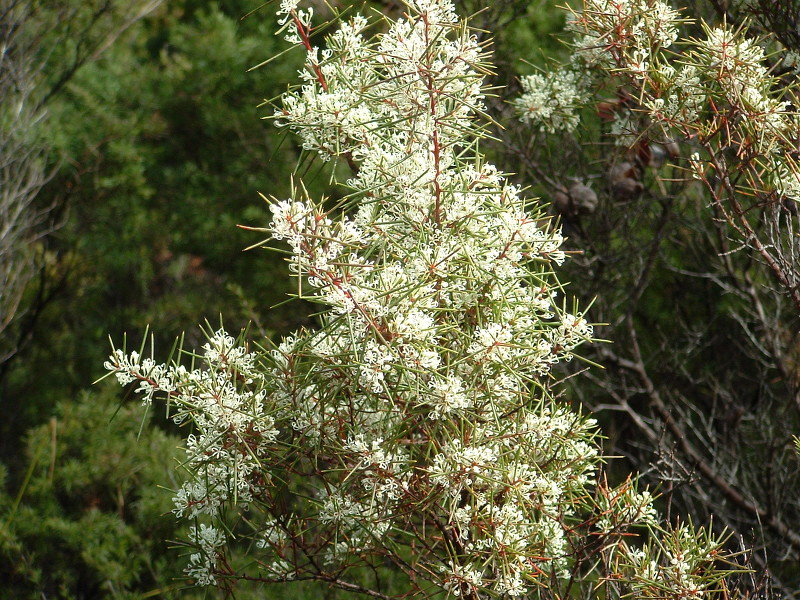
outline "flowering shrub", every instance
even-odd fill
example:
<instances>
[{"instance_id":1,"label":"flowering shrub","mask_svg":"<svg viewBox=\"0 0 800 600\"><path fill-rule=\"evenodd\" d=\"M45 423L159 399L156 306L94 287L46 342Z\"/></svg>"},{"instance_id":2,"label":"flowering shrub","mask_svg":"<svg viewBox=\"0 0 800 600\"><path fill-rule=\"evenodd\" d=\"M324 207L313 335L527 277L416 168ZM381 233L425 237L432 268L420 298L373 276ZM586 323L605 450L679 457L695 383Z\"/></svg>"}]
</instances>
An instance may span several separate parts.
<instances>
[{"instance_id":1,"label":"flowering shrub","mask_svg":"<svg viewBox=\"0 0 800 600\"><path fill-rule=\"evenodd\" d=\"M404 16L387 22L381 32L363 15L343 20L322 49L312 46L313 10L285 0L279 8L286 40L308 51L302 86L286 93L275 113L275 123L298 134L305 149L328 161L345 161L352 171L341 203L310 199L300 185L290 199L270 201L269 239L289 243L289 268L298 279L300 296L321 304L318 328L301 330L266 350L250 350L223 331L212 333L191 369L116 349L105 366L123 384L135 383L145 403L163 396L177 422L192 421L184 465L191 477L175 495L175 516L195 521L189 542L195 549L187 572L198 584L228 587L238 578L262 581L314 579L384 599L379 572L390 567L406 576L407 593L433 594L439 588L454 596L563 596L574 586L605 587L610 595L700 596L724 589L721 541L684 524L661 530L651 494L628 482L611 489L598 477L601 463L596 423L553 397L551 369L592 337L592 327L577 308L568 306L553 270L565 260L561 233L481 153L484 75L491 70L484 50L447 0L420 0L408 4ZM233 565L227 546L247 539L252 543L247 565Z\"/></svg>"},{"instance_id":2,"label":"flowering shrub","mask_svg":"<svg viewBox=\"0 0 800 600\"><path fill-rule=\"evenodd\" d=\"M521 81L524 90L512 102L527 136L513 147L516 158L553 199L553 211L561 215L571 248L584 254L565 268L583 298L599 297L592 310L595 319L615 324L601 333L615 344L584 349L586 357L607 367L573 388L586 408L609 411L624 437L609 441L610 451L630 457L654 481L669 480L672 506L699 521L711 516L744 536L757 530L760 541L751 563L765 574L750 584L765 594L770 586L787 596L796 592L800 538L795 532L798 512L796 463L773 462L770 456L784 456L798 425L797 403L800 375L796 358L800 282L798 201L797 26L797 2L692 2L680 12L664 1L588 0L573 12L565 34L573 54L567 64ZM567 94L552 84L533 86L531 81L570 83ZM552 150L550 130L559 136L558 149ZM765 478L777 482L773 489L762 484ZM702 15L708 22L684 17Z\"/></svg>"},{"instance_id":3,"label":"flowering shrub","mask_svg":"<svg viewBox=\"0 0 800 600\"><path fill-rule=\"evenodd\" d=\"M702 37L681 37L681 27L691 22L663 0L584 0L583 9L575 12L568 28L574 53L571 63L544 74L522 77L522 94L513 101L521 120L545 132L572 131L580 124L580 108L587 106L600 90L613 88L617 98L593 103L600 117L609 122L608 131L615 142L645 166L659 165L664 161L654 155L668 149L669 159L679 159L679 142L689 146L688 159L683 165L690 176L703 182L717 216L731 228L725 232L756 252L783 290L800 310L800 276L793 260L799 248L790 231L785 239L782 213L797 214L796 202L800 201L800 167L797 162L798 114L793 108L794 86L787 86L769 67L763 41L749 37L745 29L701 23ZM630 176L636 166L624 162L626 174L608 174L620 193L628 184L630 195L642 192L642 185ZM766 208L771 230L764 234L751 213ZM793 51L785 51L787 64L794 64Z\"/></svg>"}]
</instances>

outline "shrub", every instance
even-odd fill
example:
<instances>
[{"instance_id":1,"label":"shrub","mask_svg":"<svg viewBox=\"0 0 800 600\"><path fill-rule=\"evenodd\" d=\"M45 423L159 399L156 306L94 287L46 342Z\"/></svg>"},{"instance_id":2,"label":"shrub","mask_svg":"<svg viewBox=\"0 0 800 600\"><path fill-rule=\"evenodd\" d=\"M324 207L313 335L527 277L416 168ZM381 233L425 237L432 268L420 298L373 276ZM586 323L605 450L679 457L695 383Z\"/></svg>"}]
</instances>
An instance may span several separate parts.
<instances>
[{"instance_id":1,"label":"shrub","mask_svg":"<svg viewBox=\"0 0 800 600\"><path fill-rule=\"evenodd\" d=\"M725 595L729 559L721 539L685 521L665 522L654 508L653 495L630 478L614 488L604 482L596 423L556 396L553 366L573 359L579 345L592 339L593 329L577 306L566 300L554 271L565 259L560 230L483 156L485 75L492 71L485 49L446 0L409 2L399 18L340 17L324 48L317 48L312 9L284 0L280 11L285 39L308 52L302 85L285 93L274 115L277 124L298 134L306 150L349 171L340 201L310 199L299 181L290 199L269 199L272 217L266 242L285 240L291 249L286 260L297 279L298 295L321 305L318 328L300 330L267 348L252 347L222 331L207 331L208 342L185 367L180 356L162 365L140 351L114 350L105 366L124 385L133 384L146 405L162 397L177 423L192 423L182 464L189 476L174 497L174 515L192 523L188 543L194 548L187 574L199 584L231 589L236 580L271 582L312 579L379 598L391 597L380 580L387 571L404 576L404 594L553 597L598 595L670 598Z\"/></svg>"}]
</instances>

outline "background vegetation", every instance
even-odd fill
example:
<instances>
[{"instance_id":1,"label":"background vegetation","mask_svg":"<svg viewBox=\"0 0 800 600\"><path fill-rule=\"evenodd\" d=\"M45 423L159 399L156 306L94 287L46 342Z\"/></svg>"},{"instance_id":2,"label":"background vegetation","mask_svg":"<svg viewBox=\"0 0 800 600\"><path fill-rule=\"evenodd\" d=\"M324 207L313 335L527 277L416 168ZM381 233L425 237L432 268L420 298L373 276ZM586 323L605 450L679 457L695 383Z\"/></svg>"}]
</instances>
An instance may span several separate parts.
<instances>
[{"instance_id":1,"label":"background vegetation","mask_svg":"<svg viewBox=\"0 0 800 600\"><path fill-rule=\"evenodd\" d=\"M0 0L0 31L6 48L0 66L1 241L0 252L0 462L0 596L12 598L203 597L203 591L181 589L182 553L164 541L178 537L169 507L172 468L181 432L144 426L141 408L102 385L91 387L108 352L107 336L140 338L148 324L157 334L158 347L166 349L185 331L190 345L200 342L198 319L223 317L230 332L250 325L253 337L294 329L309 311L297 303L283 304L291 284L279 256L241 250L259 239L236 224L262 225L269 217L256 192L284 196L301 154L296 144L259 119L272 111L259 104L280 94L300 64L301 56L288 53L258 70L247 70L279 51L271 9L251 1ZM520 125L500 98L491 107L503 130L492 159L518 172L517 180L554 205L580 257L570 266L571 293L598 300L589 317L611 325L600 333L615 344L596 346L589 358L606 367L574 378L568 399L591 406L604 422L609 454L620 454L666 492L664 500L704 522L711 514L753 548L751 588L792 596L800 589L799 544L788 532L798 531L798 458L790 451L792 433L799 433L797 314L753 255L722 243L701 190L676 193L656 180L670 175L595 141L602 124L596 116L579 135L552 141ZM566 54L554 35L562 29L566 16L549 0L484 3L463 0L461 14L478 13L475 25L493 33L502 98L515 96L518 77ZM796 31L800 11L794 3L750 2L749 8L697 0L687 12L713 20L751 24L755 32L772 33L787 49L799 49ZM590 185L598 197L593 211L578 211L557 201L577 181ZM629 161L635 194L627 194L612 169ZM313 196L326 192L326 178L305 174ZM321 591L290 588L290 593L318 597ZM796 228L797 211L783 215Z\"/></svg>"}]
</instances>

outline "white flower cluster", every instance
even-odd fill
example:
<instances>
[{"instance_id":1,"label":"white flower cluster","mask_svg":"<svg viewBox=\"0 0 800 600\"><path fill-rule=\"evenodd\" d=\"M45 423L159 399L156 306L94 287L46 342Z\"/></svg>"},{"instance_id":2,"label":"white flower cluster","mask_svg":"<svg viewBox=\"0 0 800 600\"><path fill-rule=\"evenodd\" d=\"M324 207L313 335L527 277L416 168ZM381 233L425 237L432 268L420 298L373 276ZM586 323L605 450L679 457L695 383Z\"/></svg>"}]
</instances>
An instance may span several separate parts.
<instances>
[{"instance_id":1,"label":"white flower cluster","mask_svg":"<svg viewBox=\"0 0 800 600\"><path fill-rule=\"evenodd\" d=\"M580 121L578 108L589 99L588 80L577 70L562 68L547 73L527 75L521 78L522 94L513 101L521 120L537 126L540 130L550 133L575 130Z\"/></svg>"},{"instance_id":2,"label":"white flower cluster","mask_svg":"<svg viewBox=\"0 0 800 600\"><path fill-rule=\"evenodd\" d=\"M701 81L701 73L697 66L690 64L679 65L679 68L667 62L662 62L657 72L652 73L653 79L663 86L664 93L657 97L644 97L644 105L656 122L664 123L665 127L684 122L693 122L699 119L708 101L708 94Z\"/></svg>"},{"instance_id":3,"label":"white flower cluster","mask_svg":"<svg viewBox=\"0 0 800 600\"><path fill-rule=\"evenodd\" d=\"M480 79L469 71L481 53L476 39L463 31L453 40L450 35L439 39L429 37L433 29L450 32L458 26L451 3L443 2L417 2L414 8L429 20L402 19L393 24L391 30L376 43L365 41L362 34L368 20L359 14L343 24L327 41L327 49L310 48L303 77L306 82L299 91L284 95L283 107L275 111L279 124L289 124L300 136L306 149L317 150L324 159L352 153L351 159L365 163L362 170L369 172L369 161L373 159L387 168L405 156L402 140L412 133L443 136L439 143L449 144L448 138L461 138L458 128L468 126L470 113L481 107ZM395 135L387 139L385 122L394 119ZM430 83L434 78L439 86L435 98L430 98Z\"/></svg>"},{"instance_id":4,"label":"white flower cluster","mask_svg":"<svg viewBox=\"0 0 800 600\"><path fill-rule=\"evenodd\" d=\"M705 27L706 38L698 41L694 55L707 74L706 78L720 91L728 105L737 109L741 122L740 126L746 129L759 144L758 150L763 151L773 145L772 140L786 133L791 125L788 112L790 103L775 96L772 92L774 80L765 64L764 49L753 40L732 29Z\"/></svg>"},{"instance_id":5,"label":"white flower cluster","mask_svg":"<svg viewBox=\"0 0 800 600\"><path fill-rule=\"evenodd\" d=\"M353 466L352 473L357 474L363 488L374 501L392 503L398 500L404 492L408 490L409 476L407 465L409 458L405 452L397 448L388 449L381 447L388 444L381 438L373 440L368 444L363 434L358 434L346 444L346 448L358 459L358 463Z\"/></svg>"},{"instance_id":6,"label":"white flower cluster","mask_svg":"<svg viewBox=\"0 0 800 600\"><path fill-rule=\"evenodd\" d=\"M454 561L450 560L447 567L442 566L440 569L444 576L444 589L455 597L476 595L483 584L483 569L479 568L475 568L471 565L461 565Z\"/></svg>"},{"instance_id":7,"label":"white flower cluster","mask_svg":"<svg viewBox=\"0 0 800 600\"><path fill-rule=\"evenodd\" d=\"M522 121L530 123L545 132L573 131L580 122L579 110L593 95L591 87L597 76L595 69L613 70L623 65L638 78L644 78L652 66L653 54L672 45L678 38L679 15L669 4L660 0L585 0L583 10L575 15L577 19L568 26L575 36L572 42L574 51L571 63L542 74L527 75L521 78L522 94L513 101ZM614 36L608 35L613 30Z\"/></svg>"},{"instance_id":8,"label":"white flower cluster","mask_svg":"<svg viewBox=\"0 0 800 600\"><path fill-rule=\"evenodd\" d=\"M680 55L665 51L679 39L679 25L684 21L676 10L663 0L585 0L570 26L575 50L571 63L546 73L522 78L523 93L514 101L522 120L550 133L573 130L579 123L579 109L592 94L592 90L613 77L619 86L619 75L627 77L631 96L637 99L637 105L631 110L622 101L603 116L611 120L611 132L618 144L630 147L642 139L647 128L655 124L662 129L660 136L667 139L706 139L724 123L724 138L719 147L738 147L738 156L756 156L749 166L747 181L748 191L774 192L783 197L800 200L800 176L793 156L799 129L795 111L780 91L784 88L768 68L764 47L739 28L702 26L706 37L682 40L683 49ZM787 53L786 64L792 66L796 58Z\"/></svg>"},{"instance_id":9,"label":"white flower cluster","mask_svg":"<svg viewBox=\"0 0 800 600\"><path fill-rule=\"evenodd\" d=\"M621 531L625 530L632 525L641 525L655 527L659 524L659 516L653 504L654 498L649 491L638 492L627 482L615 490L609 490L606 494L601 496L599 506L601 513L596 525L599 530L606 533L616 530Z\"/></svg>"},{"instance_id":10,"label":"white flower cluster","mask_svg":"<svg viewBox=\"0 0 800 600\"><path fill-rule=\"evenodd\" d=\"M284 201L274 203L269 207L274 216L269 226L274 240L287 240L292 249L294 260L290 268L293 272L307 274L315 287L332 286L335 290L342 287L326 279L329 273L334 268L336 263L346 263L350 258L358 260L351 252L365 241L364 235L356 225L345 217L336 224L323 212L317 210L307 202ZM345 294L344 304L349 304ZM315 243L309 243L309 238L313 239Z\"/></svg>"},{"instance_id":11,"label":"white flower cluster","mask_svg":"<svg viewBox=\"0 0 800 600\"><path fill-rule=\"evenodd\" d=\"M442 488L449 500L447 507L464 551L470 556L474 564L484 564L482 586L501 594L520 595L528 590L523 582L537 572L553 572L560 575L568 567L569 543L567 522L577 515L582 496L594 481L598 457L596 446L589 442L594 434L595 421L581 417L564 408L543 405L499 426L493 423L474 428L469 446L457 438L447 443L435 457L429 471L433 482Z\"/></svg>"},{"instance_id":12,"label":"white flower cluster","mask_svg":"<svg viewBox=\"0 0 800 600\"><path fill-rule=\"evenodd\" d=\"M132 351L129 355L120 349L115 349L109 359L104 364L104 368L112 372L122 387L134 382L139 382L135 392L141 395L143 404L152 404L153 396L158 392L164 390L172 390L174 386L171 370L164 365L157 364L152 358L146 358L136 351Z\"/></svg>"},{"instance_id":13,"label":"white flower cluster","mask_svg":"<svg viewBox=\"0 0 800 600\"><path fill-rule=\"evenodd\" d=\"M224 532L202 523L199 528L192 525L189 532L189 541L201 551L189 555L189 564L186 570L187 575L195 580L197 585L202 586L212 585L216 583L215 571L219 557L220 548L224 546L226 542Z\"/></svg>"},{"instance_id":14,"label":"white flower cluster","mask_svg":"<svg viewBox=\"0 0 800 600\"><path fill-rule=\"evenodd\" d=\"M577 20L571 26L580 36L576 41L578 49L603 49L610 57L613 62L603 61L607 64L619 66L621 62L627 61L633 66L633 70L643 75L652 62L654 53L671 46L678 38L679 13L666 2L659 0L585 0L583 10L576 14ZM591 64L597 63L597 57L590 51L587 57L577 56L578 60L583 60Z\"/></svg>"},{"instance_id":15,"label":"white flower cluster","mask_svg":"<svg viewBox=\"0 0 800 600\"><path fill-rule=\"evenodd\" d=\"M792 199L796 201L800 201L800 166L788 156L772 156L770 159L770 165L772 173L772 184L777 192L783 196Z\"/></svg>"},{"instance_id":16,"label":"white flower cluster","mask_svg":"<svg viewBox=\"0 0 800 600\"><path fill-rule=\"evenodd\" d=\"M752 153L760 157L754 166L754 187L800 201L800 178L792 157L798 130L797 117L789 102L773 91L781 87L766 65L766 56L763 47L739 30L723 27L710 28L704 24L705 37L693 42L693 46L685 54L684 64L678 69L664 61L651 74L654 85L644 87L645 106L650 109L650 116L672 135L692 136L698 132L708 131L714 115L724 113L726 122L725 145L739 146L741 155Z\"/></svg>"},{"instance_id":17,"label":"white flower cluster","mask_svg":"<svg viewBox=\"0 0 800 600\"><path fill-rule=\"evenodd\" d=\"M628 547L622 560L627 563L629 572L624 575L637 597L650 598L662 597L665 590L670 590L670 594L677 598L704 598L711 584L707 578L709 570L714 566L721 549L721 543L702 530L697 531L689 524L681 524L666 533L665 531L658 549L649 546L642 549Z\"/></svg>"},{"instance_id":18,"label":"white flower cluster","mask_svg":"<svg viewBox=\"0 0 800 600\"><path fill-rule=\"evenodd\" d=\"M156 365L152 359L143 359L138 352L125 353L117 348L104 366L124 385L138 380L136 392L141 394L146 402L150 402L155 393L162 393L173 408L173 418L178 424L190 418L196 431L188 436L185 449L187 456L183 466L191 476L175 494L173 512L179 517L195 518L203 514L214 519L224 503L229 501L250 502L269 478L264 463L278 434L273 417L265 413L264 377L257 369L255 355L238 346L234 338L221 330L212 334L202 350L206 368L188 370L180 365ZM213 538L213 528L202 525L195 535L203 552L192 557L187 572L202 585L214 582L211 572L213 549L225 542L223 537Z\"/></svg>"},{"instance_id":19,"label":"white flower cluster","mask_svg":"<svg viewBox=\"0 0 800 600\"><path fill-rule=\"evenodd\" d=\"M385 543L385 537L392 524L393 518L392 510L396 504L391 497L385 497L381 500L368 496L363 500L356 499L346 492L333 491L324 497L319 513L319 522L323 525L332 525L336 534L337 542L327 546L324 556L325 563L329 565L345 563L354 556L362 555L372 550L381 550Z\"/></svg>"}]
</instances>

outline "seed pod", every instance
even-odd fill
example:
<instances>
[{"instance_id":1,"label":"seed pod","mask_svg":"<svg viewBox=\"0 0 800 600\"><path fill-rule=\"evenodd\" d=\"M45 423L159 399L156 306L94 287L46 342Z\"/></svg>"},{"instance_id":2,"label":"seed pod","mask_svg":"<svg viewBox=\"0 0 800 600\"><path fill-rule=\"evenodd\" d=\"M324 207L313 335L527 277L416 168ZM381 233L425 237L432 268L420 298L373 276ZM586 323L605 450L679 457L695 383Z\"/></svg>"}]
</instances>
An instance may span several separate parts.
<instances>
[{"instance_id":1,"label":"seed pod","mask_svg":"<svg viewBox=\"0 0 800 600\"><path fill-rule=\"evenodd\" d=\"M629 177L624 177L612 183L612 191L616 200L621 201L631 200L636 198L644 191L644 186L641 182Z\"/></svg>"},{"instance_id":2,"label":"seed pod","mask_svg":"<svg viewBox=\"0 0 800 600\"><path fill-rule=\"evenodd\" d=\"M636 167L630 162L625 161L614 164L610 168L608 174L608 178L612 186L617 182L626 178L635 179L639 179L639 173Z\"/></svg>"},{"instance_id":3,"label":"seed pod","mask_svg":"<svg viewBox=\"0 0 800 600\"><path fill-rule=\"evenodd\" d=\"M596 210L598 203L598 199L596 194L592 188L580 182L575 182L569 189L569 195L572 201L573 208L579 215L591 214Z\"/></svg>"},{"instance_id":4,"label":"seed pod","mask_svg":"<svg viewBox=\"0 0 800 600\"><path fill-rule=\"evenodd\" d=\"M679 145L675 140L669 139L664 142L663 145L668 154L671 159L677 159L680 155L680 149Z\"/></svg>"}]
</instances>

